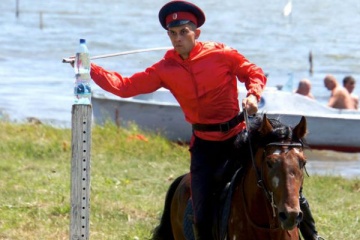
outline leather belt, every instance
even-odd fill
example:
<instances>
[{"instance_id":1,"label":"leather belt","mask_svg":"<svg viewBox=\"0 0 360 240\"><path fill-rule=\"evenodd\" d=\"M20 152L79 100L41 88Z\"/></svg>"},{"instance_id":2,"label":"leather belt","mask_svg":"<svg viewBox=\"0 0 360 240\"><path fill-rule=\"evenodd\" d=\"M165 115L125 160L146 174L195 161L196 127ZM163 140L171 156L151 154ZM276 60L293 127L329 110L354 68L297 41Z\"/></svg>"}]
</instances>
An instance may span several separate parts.
<instances>
[{"instance_id":1,"label":"leather belt","mask_svg":"<svg viewBox=\"0 0 360 240\"><path fill-rule=\"evenodd\" d=\"M192 124L193 131L194 130L204 132L226 132L230 130L236 126L241 122L244 121L244 114L245 113L241 112L230 120L226 122L215 124L199 124L201 123Z\"/></svg>"}]
</instances>

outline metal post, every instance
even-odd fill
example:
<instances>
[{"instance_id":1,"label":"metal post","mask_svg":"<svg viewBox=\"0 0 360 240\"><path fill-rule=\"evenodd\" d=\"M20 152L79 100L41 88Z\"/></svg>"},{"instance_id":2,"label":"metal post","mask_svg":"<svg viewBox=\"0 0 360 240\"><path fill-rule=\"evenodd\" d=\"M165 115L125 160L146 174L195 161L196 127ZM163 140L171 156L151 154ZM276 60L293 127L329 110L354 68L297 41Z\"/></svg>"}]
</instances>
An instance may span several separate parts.
<instances>
[{"instance_id":1,"label":"metal post","mask_svg":"<svg viewBox=\"0 0 360 240\"><path fill-rule=\"evenodd\" d=\"M39 13L39 27L42 31L44 25L43 22L43 13L41 10Z\"/></svg>"},{"instance_id":2,"label":"metal post","mask_svg":"<svg viewBox=\"0 0 360 240\"><path fill-rule=\"evenodd\" d=\"M90 163L91 141L91 125L92 109L91 105L72 105L72 151L71 174L71 208L70 231L70 240L88 240L89 238L90 196Z\"/></svg>"},{"instance_id":3,"label":"metal post","mask_svg":"<svg viewBox=\"0 0 360 240\"><path fill-rule=\"evenodd\" d=\"M311 77L313 74L313 58L312 51L310 51L309 54L309 62L310 66L309 71Z\"/></svg>"},{"instance_id":4,"label":"metal post","mask_svg":"<svg viewBox=\"0 0 360 240\"><path fill-rule=\"evenodd\" d=\"M16 4L15 8L17 8L15 10L16 18L20 17L19 16L19 0L16 0Z\"/></svg>"}]
</instances>

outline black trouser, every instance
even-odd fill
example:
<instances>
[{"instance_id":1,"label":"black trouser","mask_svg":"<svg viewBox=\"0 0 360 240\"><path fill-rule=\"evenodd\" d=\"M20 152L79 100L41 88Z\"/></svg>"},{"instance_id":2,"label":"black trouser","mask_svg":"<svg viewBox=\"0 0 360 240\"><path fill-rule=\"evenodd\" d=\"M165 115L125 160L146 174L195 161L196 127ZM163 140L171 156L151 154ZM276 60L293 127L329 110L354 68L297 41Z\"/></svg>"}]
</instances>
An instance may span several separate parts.
<instances>
[{"instance_id":1,"label":"black trouser","mask_svg":"<svg viewBox=\"0 0 360 240\"><path fill-rule=\"evenodd\" d=\"M315 225L315 221L310 210L310 207L308 202L305 197L304 198L302 191L302 187L300 190L299 202L300 200L300 207L303 213L303 220L300 222L299 227L302 235L305 240L316 240L318 235Z\"/></svg>"},{"instance_id":2,"label":"black trouser","mask_svg":"<svg viewBox=\"0 0 360 240\"><path fill-rule=\"evenodd\" d=\"M194 213L195 226L201 239L212 240L212 225L214 205L217 198L213 196L222 189L223 183L230 179L232 175L223 169L225 164L233 166L225 168L233 172L238 158L234 144L235 137L229 139L224 141L207 141L194 136L195 139L190 147L191 157L191 165L190 169L191 177L191 190Z\"/></svg>"}]
</instances>

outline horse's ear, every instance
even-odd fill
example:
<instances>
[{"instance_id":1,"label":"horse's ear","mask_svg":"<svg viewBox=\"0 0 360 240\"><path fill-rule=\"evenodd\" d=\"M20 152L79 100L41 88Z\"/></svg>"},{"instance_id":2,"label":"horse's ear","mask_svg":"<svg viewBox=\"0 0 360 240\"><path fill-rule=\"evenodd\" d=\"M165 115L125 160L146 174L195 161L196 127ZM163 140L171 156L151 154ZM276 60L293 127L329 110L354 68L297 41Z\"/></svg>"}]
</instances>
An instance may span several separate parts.
<instances>
[{"instance_id":1,"label":"horse's ear","mask_svg":"<svg viewBox=\"0 0 360 240\"><path fill-rule=\"evenodd\" d=\"M259 131L262 135L266 135L272 131L273 129L273 128L269 120L267 118L265 113L263 116L263 120L260 128Z\"/></svg>"},{"instance_id":2,"label":"horse's ear","mask_svg":"<svg viewBox=\"0 0 360 240\"><path fill-rule=\"evenodd\" d=\"M307 131L307 126L306 119L303 115L300 121L296 126L293 131L293 134L299 139L303 138L306 135Z\"/></svg>"}]
</instances>

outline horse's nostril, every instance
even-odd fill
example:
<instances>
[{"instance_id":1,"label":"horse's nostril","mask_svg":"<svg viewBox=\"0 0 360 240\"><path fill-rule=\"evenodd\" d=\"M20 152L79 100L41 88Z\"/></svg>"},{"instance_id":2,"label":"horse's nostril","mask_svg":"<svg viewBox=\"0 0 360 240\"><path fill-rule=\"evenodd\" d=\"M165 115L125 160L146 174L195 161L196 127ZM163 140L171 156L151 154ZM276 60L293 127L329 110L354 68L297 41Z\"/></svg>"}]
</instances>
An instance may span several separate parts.
<instances>
[{"instance_id":1,"label":"horse's nostril","mask_svg":"<svg viewBox=\"0 0 360 240\"><path fill-rule=\"evenodd\" d=\"M279 217L280 221L286 221L288 218L288 214L287 214L284 212L279 212ZM301 212L299 212L298 215L297 215L295 220L298 222L301 222L303 217L303 213Z\"/></svg>"},{"instance_id":2,"label":"horse's nostril","mask_svg":"<svg viewBox=\"0 0 360 240\"><path fill-rule=\"evenodd\" d=\"M279 218L281 221L285 221L287 219L287 215L283 212L280 212L279 214Z\"/></svg>"}]
</instances>

